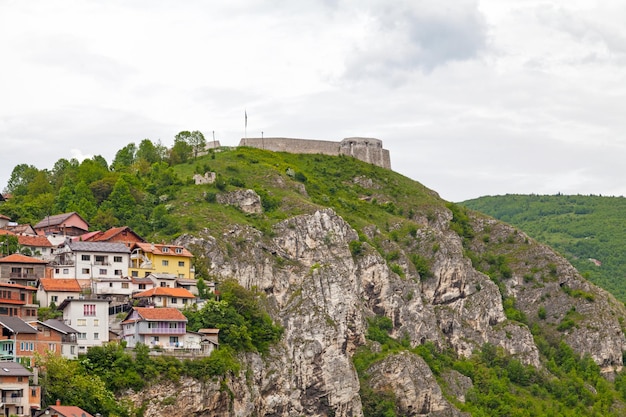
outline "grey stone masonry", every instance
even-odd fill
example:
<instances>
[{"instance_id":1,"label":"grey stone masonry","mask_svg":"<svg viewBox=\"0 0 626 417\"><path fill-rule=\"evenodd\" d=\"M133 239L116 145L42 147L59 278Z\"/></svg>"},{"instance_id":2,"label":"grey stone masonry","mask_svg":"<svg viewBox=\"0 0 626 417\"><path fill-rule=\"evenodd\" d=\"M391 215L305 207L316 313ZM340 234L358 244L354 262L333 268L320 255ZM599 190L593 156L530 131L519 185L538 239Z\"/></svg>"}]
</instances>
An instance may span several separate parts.
<instances>
[{"instance_id":1,"label":"grey stone masonry","mask_svg":"<svg viewBox=\"0 0 626 417\"><path fill-rule=\"evenodd\" d=\"M266 138L242 138L238 146L246 146L278 152L335 155L333 156L344 155L351 156L368 163L388 169L391 169L390 155L388 150L383 149L382 141L374 138L354 137L344 139L340 142L320 140L287 138L270 137Z\"/></svg>"}]
</instances>

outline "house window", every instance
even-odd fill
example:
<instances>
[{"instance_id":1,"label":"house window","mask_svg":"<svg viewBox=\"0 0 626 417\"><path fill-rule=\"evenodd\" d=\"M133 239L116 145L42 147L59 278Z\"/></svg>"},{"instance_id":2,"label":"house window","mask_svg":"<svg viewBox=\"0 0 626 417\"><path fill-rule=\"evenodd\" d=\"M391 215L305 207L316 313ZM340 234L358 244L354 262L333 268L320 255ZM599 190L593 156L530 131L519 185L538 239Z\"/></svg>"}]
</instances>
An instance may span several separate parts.
<instances>
[{"instance_id":1,"label":"house window","mask_svg":"<svg viewBox=\"0 0 626 417\"><path fill-rule=\"evenodd\" d=\"M99 340L99 333L95 332L97 333L94 333L94 340Z\"/></svg>"},{"instance_id":2,"label":"house window","mask_svg":"<svg viewBox=\"0 0 626 417\"><path fill-rule=\"evenodd\" d=\"M84 254L82 255L81 256L81 260L84 261L90 261L90 255L86 255Z\"/></svg>"},{"instance_id":3,"label":"house window","mask_svg":"<svg viewBox=\"0 0 626 417\"><path fill-rule=\"evenodd\" d=\"M54 295L50 297L52 303L53 302L55 303L58 302L58 296L56 295Z\"/></svg>"},{"instance_id":4,"label":"house window","mask_svg":"<svg viewBox=\"0 0 626 417\"><path fill-rule=\"evenodd\" d=\"M169 261L167 260L162 260L162 266L167 266L169 265Z\"/></svg>"},{"instance_id":5,"label":"house window","mask_svg":"<svg viewBox=\"0 0 626 417\"><path fill-rule=\"evenodd\" d=\"M109 262L107 262L107 257L102 255L95 255L95 264L98 265L105 265Z\"/></svg>"},{"instance_id":6,"label":"house window","mask_svg":"<svg viewBox=\"0 0 626 417\"><path fill-rule=\"evenodd\" d=\"M138 271L131 271L131 276L134 277L138 277Z\"/></svg>"},{"instance_id":7,"label":"house window","mask_svg":"<svg viewBox=\"0 0 626 417\"><path fill-rule=\"evenodd\" d=\"M179 267L183 267L185 266L185 262L183 261L179 261L178 264Z\"/></svg>"},{"instance_id":8,"label":"house window","mask_svg":"<svg viewBox=\"0 0 626 417\"><path fill-rule=\"evenodd\" d=\"M171 303L173 304L177 304L178 302L177 303L177 298L171 298Z\"/></svg>"},{"instance_id":9,"label":"house window","mask_svg":"<svg viewBox=\"0 0 626 417\"><path fill-rule=\"evenodd\" d=\"M107 275L107 269L99 269L99 274L102 275Z\"/></svg>"},{"instance_id":10,"label":"house window","mask_svg":"<svg viewBox=\"0 0 626 417\"><path fill-rule=\"evenodd\" d=\"M122 276L122 270L116 269L118 270L114 270L114 275L118 276Z\"/></svg>"},{"instance_id":11,"label":"house window","mask_svg":"<svg viewBox=\"0 0 626 417\"><path fill-rule=\"evenodd\" d=\"M145 290L146 288L146 284L139 284L138 286L140 290Z\"/></svg>"},{"instance_id":12,"label":"house window","mask_svg":"<svg viewBox=\"0 0 626 417\"><path fill-rule=\"evenodd\" d=\"M169 324L169 328L171 329L175 329L178 328L178 323L174 322L170 322Z\"/></svg>"},{"instance_id":13,"label":"house window","mask_svg":"<svg viewBox=\"0 0 626 417\"><path fill-rule=\"evenodd\" d=\"M113 283L109 283L109 287L112 288L113 287Z\"/></svg>"},{"instance_id":14,"label":"house window","mask_svg":"<svg viewBox=\"0 0 626 417\"><path fill-rule=\"evenodd\" d=\"M170 343L175 344L177 344L179 339L177 336L170 336Z\"/></svg>"},{"instance_id":15,"label":"house window","mask_svg":"<svg viewBox=\"0 0 626 417\"><path fill-rule=\"evenodd\" d=\"M55 352L56 350L56 344L52 343L49 343L48 346L48 350L52 352Z\"/></svg>"},{"instance_id":16,"label":"house window","mask_svg":"<svg viewBox=\"0 0 626 417\"><path fill-rule=\"evenodd\" d=\"M18 376L17 378L17 382L23 382L23 378L22 376Z\"/></svg>"},{"instance_id":17,"label":"house window","mask_svg":"<svg viewBox=\"0 0 626 417\"><path fill-rule=\"evenodd\" d=\"M185 274L180 273L179 275L178 273L178 278L183 279L185 278Z\"/></svg>"},{"instance_id":18,"label":"house window","mask_svg":"<svg viewBox=\"0 0 626 417\"><path fill-rule=\"evenodd\" d=\"M160 282L160 287L167 287L167 283L163 282Z\"/></svg>"},{"instance_id":19,"label":"house window","mask_svg":"<svg viewBox=\"0 0 626 417\"><path fill-rule=\"evenodd\" d=\"M85 304L84 307L84 316L95 316L96 314L96 305L92 304Z\"/></svg>"},{"instance_id":20,"label":"house window","mask_svg":"<svg viewBox=\"0 0 626 417\"><path fill-rule=\"evenodd\" d=\"M55 274L58 274L56 275L60 274L60 269L59 268L55 268L55 271L54 269Z\"/></svg>"},{"instance_id":21,"label":"house window","mask_svg":"<svg viewBox=\"0 0 626 417\"><path fill-rule=\"evenodd\" d=\"M87 334L85 333L78 333L77 335L77 339L82 340L86 340L87 336Z\"/></svg>"},{"instance_id":22,"label":"house window","mask_svg":"<svg viewBox=\"0 0 626 417\"><path fill-rule=\"evenodd\" d=\"M18 415L22 415L23 413L23 406L16 406L16 414Z\"/></svg>"},{"instance_id":23,"label":"house window","mask_svg":"<svg viewBox=\"0 0 626 417\"><path fill-rule=\"evenodd\" d=\"M175 252L178 254L182 254L183 251L182 248L176 248Z\"/></svg>"},{"instance_id":24,"label":"house window","mask_svg":"<svg viewBox=\"0 0 626 417\"><path fill-rule=\"evenodd\" d=\"M94 319L93 321L93 325L94 327L98 327L99 325L99 319Z\"/></svg>"},{"instance_id":25,"label":"house window","mask_svg":"<svg viewBox=\"0 0 626 417\"><path fill-rule=\"evenodd\" d=\"M169 252L169 248L167 247L163 247L162 250L163 253L167 253Z\"/></svg>"},{"instance_id":26,"label":"house window","mask_svg":"<svg viewBox=\"0 0 626 417\"><path fill-rule=\"evenodd\" d=\"M81 319L77 319L77 323L76 321L77 326L86 326L87 324L87 320L83 318Z\"/></svg>"},{"instance_id":27,"label":"house window","mask_svg":"<svg viewBox=\"0 0 626 417\"><path fill-rule=\"evenodd\" d=\"M183 304L187 304L188 300L184 298L183 297L182 302Z\"/></svg>"},{"instance_id":28,"label":"house window","mask_svg":"<svg viewBox=\"0 0 626 417\"><path fill-rule=\"evenodd\" d=\"M129 287L129 283L125 282L124 281L121 285L122 288L124 289L128 289Z\"/></svg>"},{"instance_id":29,"label":"house window","mask_svg":"<svg viewBox=\"0 0 626 417\"><path fill-rule=\"evenodd\" d=\"M114 262L117 263L121 263L122 261L122 256L114 256Z\"/></svg>"},{"instance_id":30,"label":"house window","mask_svg":"<svg viewBox=\"0 0 626 417\"><path fill-rule=\"evenodd\" d=\"M90 274L90 269L88 268L83 268L82 267L81 272L83 275L87 275Z\"/></svg>"},{"instance_id":31,"label":"house window","mask_svg":"<svg viewBox=\"0 0 626 417\"><path fill-rule=\"evenodd\" d=\"M154 328L158 328L158 323L154 322L148 322L148 327L149 329Z\"/></svg>"},{"instance_id":32,"label":"house window","mask_svg":"<svg viewBox=\"0 0 626 417\"><path fill-rule=\"evenodd\" d=\"M63 270L63 274L65 275L69 274L69 270L68 268L64 268Z\"/></svg>"},{"instance_id":33,"label":"house window","mask_svg":"<svg viewBox=\"0 0 626 417\"><path fill-rule=\"evenodd\" d=\"M75 346L70 346L70 354L73 355L75 354Z\"/></svg>"}]
</instances>

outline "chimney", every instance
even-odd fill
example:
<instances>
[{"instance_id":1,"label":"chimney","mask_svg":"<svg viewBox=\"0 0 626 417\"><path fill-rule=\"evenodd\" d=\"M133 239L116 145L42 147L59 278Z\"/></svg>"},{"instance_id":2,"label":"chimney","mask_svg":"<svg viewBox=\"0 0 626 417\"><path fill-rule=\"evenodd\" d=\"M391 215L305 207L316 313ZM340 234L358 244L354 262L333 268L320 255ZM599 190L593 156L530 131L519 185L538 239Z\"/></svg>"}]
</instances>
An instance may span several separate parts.
<instances>
[{"instance_id":1,"label":"chimney","mask_svg":"<svg viewBox=\"0 0 626 417\"><path fill-rule=\"evenodd\" d=\"M60 406L61 404L61 403L60 399L57 399L56 402L56 406Z\"/></svg>"}]
</instances>

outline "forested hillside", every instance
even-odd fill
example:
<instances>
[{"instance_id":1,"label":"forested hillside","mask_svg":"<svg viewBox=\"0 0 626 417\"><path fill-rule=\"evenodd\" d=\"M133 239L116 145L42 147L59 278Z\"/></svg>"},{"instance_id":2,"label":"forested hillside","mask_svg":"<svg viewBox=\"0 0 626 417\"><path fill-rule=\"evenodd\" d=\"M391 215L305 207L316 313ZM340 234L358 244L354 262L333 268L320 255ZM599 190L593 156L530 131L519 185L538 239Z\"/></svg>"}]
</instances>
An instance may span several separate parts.
<instances>
[{"instance_id":1,"label":"forested hillside","mask_svg":"<svg viewBox=\"0 0 626 417\"><path fill-rule=\"evenodd\" d=\"M586 277L591 281L614 294L621 301L626 302L626 252L623 247L626 242L626 197L585 196L581 195L504 195L502 196L488 196L466 201L461 204L473 210L479 211L520 228L534 238L556 249L564 256Z\"/></svg>"}]
</instances>

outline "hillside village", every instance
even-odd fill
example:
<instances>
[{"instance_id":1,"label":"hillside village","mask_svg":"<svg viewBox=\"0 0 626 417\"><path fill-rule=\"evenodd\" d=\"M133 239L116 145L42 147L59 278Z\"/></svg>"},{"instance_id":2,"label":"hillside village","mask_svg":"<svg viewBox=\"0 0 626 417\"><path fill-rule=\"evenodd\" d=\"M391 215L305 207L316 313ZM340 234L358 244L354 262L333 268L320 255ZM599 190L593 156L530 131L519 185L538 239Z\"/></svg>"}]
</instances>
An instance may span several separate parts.
<instances>
[{"instance_id":1,"label":"hillside village","mask_svg":"<svg viewBox=\"0 0 626 417\"><path fill-rule=\"evenodd\" d=\"M70 359L75 359L91 347L105 344L111 341L123 341L129 350L141 343L151 348L153 354L191 355L196 356L209 355L218 345L218 329L201 329L197 332L187 331L187 319L180 310L202 303L192 261L193 255L183 246L148 242L128 227L117 227L104 231L89 232L89 225L77 212L46 216L34 226L13 223L9 217L0 214L0 235L16 237L18 250L11 248L6 237L0 247L0 357L5 374L0 374L1 415L32 416L41 408L41 394L36 369L32 368L35 356L52 353ZM200 286L204 292L215 292L215 283L207 283Z\"/></svg>"}]
</instances>

